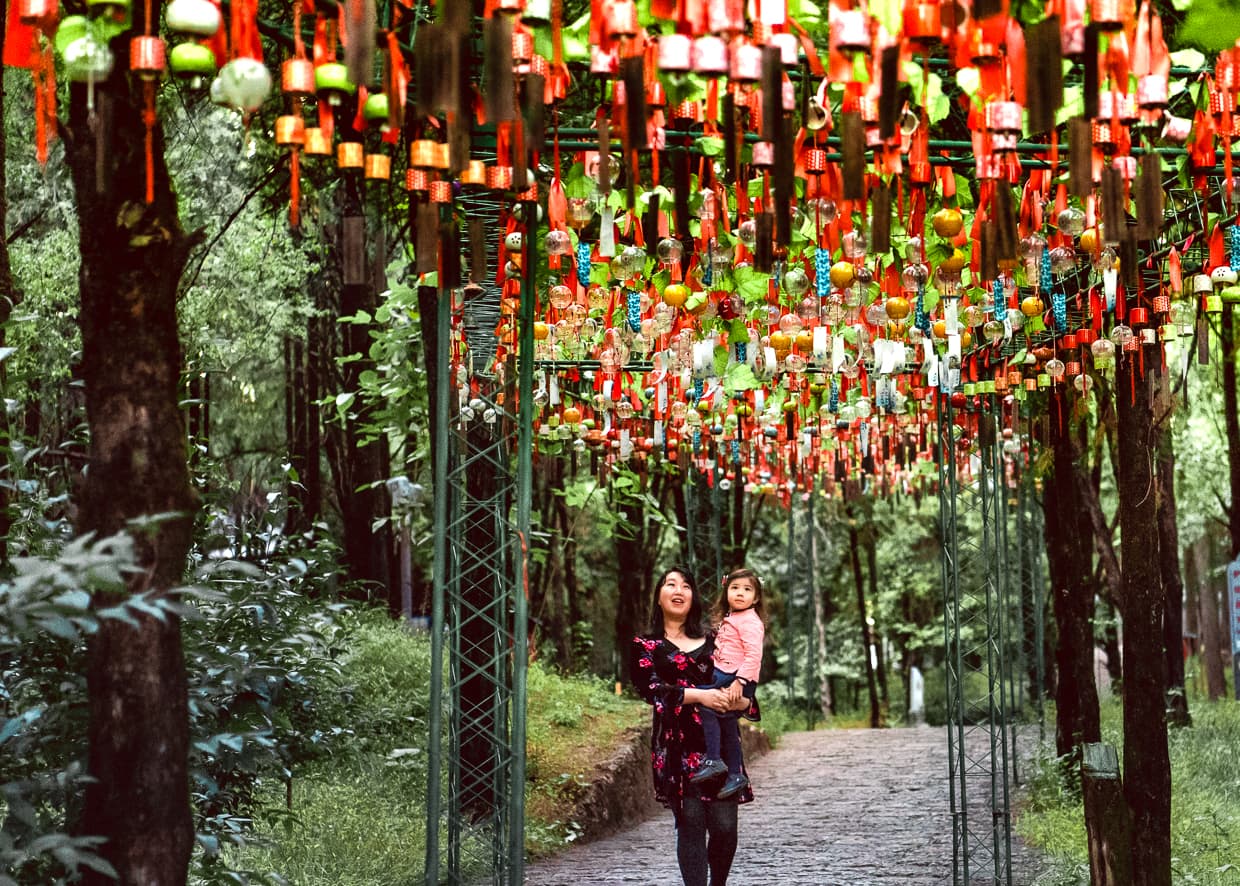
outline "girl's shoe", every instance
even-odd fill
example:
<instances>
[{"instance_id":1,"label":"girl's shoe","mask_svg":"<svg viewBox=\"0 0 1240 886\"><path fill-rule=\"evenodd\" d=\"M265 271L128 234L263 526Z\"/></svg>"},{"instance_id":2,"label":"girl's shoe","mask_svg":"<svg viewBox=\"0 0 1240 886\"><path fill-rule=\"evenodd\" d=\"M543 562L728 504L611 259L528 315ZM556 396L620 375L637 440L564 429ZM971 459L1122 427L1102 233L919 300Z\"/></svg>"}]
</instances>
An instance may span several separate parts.
<instances>
[{"instance_id":1,"label":"girl's shoe","mask_svg":"<svg viewBox=\"0 0 1240 886\"><path fill-rule=\"evenodd\" d=\"M722 761L718 759L706 759L697 769L690 774L688 779L691 784L698 784L727 773L728 771L727 765Z\"/></svg>"},{"instance_id":2,"label":"girl's shoe","mask_svg":"<svg viewBox=\"0 0 1240 886\"><path fill-rule=\"evenodd\" d=\"M731 774L716 795L716 799L727 799L735 795L744 788L749 785L749 780L747 776L743 774Z\"/></svg>"}]
</instances>

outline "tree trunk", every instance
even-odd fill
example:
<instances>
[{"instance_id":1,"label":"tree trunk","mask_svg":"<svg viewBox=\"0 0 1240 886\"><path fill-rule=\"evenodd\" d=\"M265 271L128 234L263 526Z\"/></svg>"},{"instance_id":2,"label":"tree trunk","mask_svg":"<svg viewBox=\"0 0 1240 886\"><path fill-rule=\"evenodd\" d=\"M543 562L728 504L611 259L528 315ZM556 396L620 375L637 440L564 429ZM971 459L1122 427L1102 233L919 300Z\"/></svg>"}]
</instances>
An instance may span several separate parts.
<instances>
[{"instance_id":1,"label":"tree trunk","mask_svg":"<svg viewBox=\"0 0 1240 886\"><path fill-rule=\"evenodd\" d=\"M877 623L871 631L875 651L877 680L881 706L884 714L889 710L889 700L886 663L882 647L882 638ZM866 562L870 599L878 601L878 574L875 529L871 526L865 537Z\"/></svg>"},{"instance_id":2,"label":"tree trunk","mask_svg":"<svg viewBox=\"0 0 1240 886\"><path fill-rule=\"evenodd\" d=\"M392 535L388 524L374 529L376 521L389 514L388 495L385 483L390 470L386 436L370 433L368 442L366 427L373 417L373 407L360 393L345 422L344 457L337 462L337 485L343 519L344 551L350 578L362 584L372 599L385 601L394 617L400 614L399 590L391 579ZM362 216L357 181L347 177L344 183L344 209L341 228L341 315L349 318L362 310L373 315L378 302L371 275L368 271L364 238L365 222ZM344 391L359 392L361 373L374 367L370 356L370 323L347 323L344 329L343 354L360 356L344 365Z\"/></svg>"},{"instance_id":3,"label":"tree trunk","mask_svg":"<svg viewBox=\"0 0 1240 886\"><path fill-rule=\"evenodd\" d=\"M1218 602L1217 587L1210 577L1208 540L1203 538L1194 548L1198 583L1197 592L1199 608L1200 646L1208 696L1211 701L1216 701L1226 695L1226 684L1219 627L1220 617Z\"/></svg>"},{"instance_id":4,"label":"tree trunk","mask_svg":"<svg viewBox=\"0 0 1240 886\"><path fill-rule=\"evenodd\" d=\"M1065 769L1075 770L1079 764L1082 744L1100 741L1100 721L1093 667L1094 638L1093 633L1094 598L1086 580L1091 562L1089 543L1077 530L1077 518L1080 512L1075 461L1078 455L1068 423L1069 404L1064 393L1057 389L1053 395L1058 401L1049 408L1053 423L1050 432L1054 463L1053 472L1046 482L1043 499L1045 513L1044 528L1052 596L1052 606L1058 640L1055 650L1056 671L1056 753L1065 760Z\"/></svg>"},{"instance_id":5,"label":"tree trunk","mask_svg":"<svg viewBox=\"0 0 1240 886\"><path fill-rule=\"evenodd\" d=\"M1167 374L1155 366L1151 371L1158 373L1159 389L1157 400L1158 408L1155 432L1156 445L1157 513L1160 574L1164 593L1163 634L1166 674L1168 724L1177 727L1191 726L1191 718L1186 697L1183 646L1183 583L1180 570L1179 543L1174 479L1176 463L1173 439L1170 430L1171 395Z\"/></svg>"},{"instance_id":6,"label":"tree trunk","mask_svg":"<svg viewBox=\"0 0 1240 886\"><path fill-rule=\"evenodd\" d=\"M1228 444L1227 451L1230 497L1226 513L1230 543L1228 561L1240 555L1240 413L1237 402L1237 377L1236 362L1237 354L1234 330L1233 307L1225 304L1221 318L1222 377L1225 427Z\"/></svg>"},{"instance_id":7,"label":"tree trunk","mask_svg":"<svg viewBox=\"0 0 1240 886\"><path fill-rule=\"evenodd\" d=\"M870 728L878 728L882 725L881 713L874 669L870 651L872 643L867 617L866 595L859 550L861 546L855 512L849 508L849 531L850 553L856 591L859 623L861 628L862 656L870 703Z\"/></svg>"},{"instance_id":8,"label":"tree trunk","mask_svg":"<svg viewBox=\"0 0 1240 886\"><path fill-rule=\"evenodd\" d=\"M7 235L7 148L4 128L0 125L0 349L6 345L6 328L14 307L20 298L13 281ZM13 520L9 484L0 485L0 567L7 575L9 563L8 536ZM8 451L12 433L7 408L0 411L0 450ZM0 11L0 55L2 55L7 27L7 3ZM8 397L7 364L0 361L0 397ZM0 81L0 121L6 120L4 86Z\"/></svg>"},{"instance_id":9,"label":"tree trunk","mask_svg":"<svg viewBox=\"0 0 1240 886\"><path fill-rule=\"evenodd\" d=\"M71 163L79 218L82 363L90 437L89 463L80 498L80 530L103 536L119 533L143 516L164 515L132 536L140 571L128 582L128 592L159 596L182 580L196 506L186 462L186 428L179 402L182 362L176 314L177 290L188 254L197 239L183 234L165 165L162 127L154 123L150 148L154 174L153 202L147 204L143 81L129 77L128 38L111 42L117 56L112 77L95 85L94 114L88 110L85 85L73 84L70 103ZM179 620L170 614L163 620L136 613L137 626L106 617L89 643L89 775L78 833L106 838L98 852L116 868L121 884L172 886L185 883L193 840L189 792L187 692ZM83 883L114 884L112 878L87 870ZM142 33L145 23L141 5L134 7L135 29ZM98 607L115 605L114 595L96 594ZM163 4L155 3L150 11L156 22Z\"/></svg>"},{"instance_id":10,"label":"tree trunk","mask_svg":"<svg viewBox=\"0 0 1240 886\"><path fill-rule=\"evenodd\" d=\"M1153 470L1153 429L1149 378L1140 370L1136 352L1119 358L1116 383L1118 423L1118 485L1123 583L1121 606L1124 620L1124 791L1133 816L1133 865L1135 886L1169 886L1171 880L1170 857L1170 769L1166 723L1166 690L1163 621L1165 602L1158 550L1158 519ZM1154 366L1159 358L1154 348L1145 346L1144 367Z\"/></svg>"},{"instance_id":11,"label":"tree trunk","mask_svg":"<svg viewBox=\"0 0 1240 886\"><path fill-rule=\"evenodd\" d=\"M618 661L624 662L633 637L646 631L649 623L653 593L652 583L655 579L656 559L659 554L662 524L649 519L640 499L627 498L618 505L623 521L617 528L614 539L617 573L617 600L614 643ZM659 474L653 483L649 494L663 506L669 493L674 494L681 486L681 477ZM698 593L703 595L704 612L710 599L700 577L696 576ZM623 680L627 675L618 672L617 677Z\"/></svg>"}]
</instances>

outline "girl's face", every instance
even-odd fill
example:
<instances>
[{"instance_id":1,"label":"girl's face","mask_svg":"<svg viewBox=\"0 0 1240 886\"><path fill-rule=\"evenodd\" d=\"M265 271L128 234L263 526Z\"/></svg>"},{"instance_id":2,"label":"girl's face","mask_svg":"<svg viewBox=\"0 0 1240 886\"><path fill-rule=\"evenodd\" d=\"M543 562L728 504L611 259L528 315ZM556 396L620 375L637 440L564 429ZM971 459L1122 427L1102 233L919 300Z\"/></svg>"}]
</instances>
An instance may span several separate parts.
<instances>
[{"instance_id":1,"label":"girl's face","mask_svg":"<svg viewBox=\"0 0 1240 886\"><path fill-rule=\"evenodd\" d=\"M758 592L754 582L748 577L740 577L729 583L726 593L730 611L739 611L747 609L753 606L757 599Z\"/></svg>"},{"instance_id":2,"label":"girl's face","mask_svg":"<svg viewBox=\"0 0 1240 886\"><path fill-rule=\"evenodd\" d=\"M659 590L659 604L665 616L678 620L683 620L689 612L693 601L693 588L681 573L673 571L666 576Z\"/></svg>"}]
</instances>

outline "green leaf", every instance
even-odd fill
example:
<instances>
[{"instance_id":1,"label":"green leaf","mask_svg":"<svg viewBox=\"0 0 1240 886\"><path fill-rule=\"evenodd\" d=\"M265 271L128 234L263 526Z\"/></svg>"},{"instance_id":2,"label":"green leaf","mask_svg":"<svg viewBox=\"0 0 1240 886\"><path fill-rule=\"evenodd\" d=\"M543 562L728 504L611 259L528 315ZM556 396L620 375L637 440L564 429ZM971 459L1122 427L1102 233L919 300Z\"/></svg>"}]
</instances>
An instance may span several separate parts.
<instances>
[{"instance_id":1,"label":"green leaf","mask_svg":"<svg viewBox=\"0 0 1240 886\"><path fill-rule=\"evenodd\" d=\"M1171 53L1170 56L1171 65L1185 67L1194 70L1198 70L1204 67L1206 63L1206 56L1196 49L1188 48Z\"/></svg>"},{"instance_id":2,"label":"green leaf","mask_svg":"<svg viewBox=\"0 0 1240 886\"><path fill-rule=\"evenodd\" d=\"M965 94L971 98L975 97L977 92L980 87L980 75L976 67L960 68L956 73L956 81L957 85Z\"/></svg>"},{"instance_id":3,"label":"green leaf","mask_svg":"<svg viewBox=\"0 0 1240 886\"><path fill-rule=\"evenodd\" d=\"M725 146L722 138L709 136L703 136L696 139L694 143L703 156L715 157L723 155Z\"/></svg>"},{"instance_id":4,"label":"green leaf","mask_svg":"<svg viewBox=\"0 0 1240 886\"><path fill-rule=\"evenodd\" d=\"M730 397L740 393L758 388L761 384L747 364L741 363L729 367L724 378L724 390Z\"/></svg>"},{"instance_id":5,"label":"green leaf","mask_svg":"<svg viewBox=\"0 0 1240 886\"><path fill-rule=\"evenodd\" d=\"M734 269L733 275L736 283L738 293L747 304L766 300L769 287L770 275L758 272L750 266L742 266Z\"/></svg>"}]
</instances>

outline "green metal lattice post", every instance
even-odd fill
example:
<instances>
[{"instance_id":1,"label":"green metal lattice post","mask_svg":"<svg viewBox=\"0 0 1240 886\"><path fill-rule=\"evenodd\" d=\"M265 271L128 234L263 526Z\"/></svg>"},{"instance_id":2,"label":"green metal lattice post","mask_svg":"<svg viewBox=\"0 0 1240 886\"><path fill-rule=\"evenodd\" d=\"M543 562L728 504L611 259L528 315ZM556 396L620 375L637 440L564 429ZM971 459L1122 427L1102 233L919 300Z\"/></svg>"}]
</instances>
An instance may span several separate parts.
<instances>
[{"instance_id":1,"label":"green metal lattice post","mask_svg":"<svg viewBox=\"0 0 1240 886\"><path fill-rule=\"evenodd\" d=\"M450 359L449 352L451 293L441 290L437 304L436 321L437 349L436 355L435 452L433 468L434 479L433 574L431 627L431 673L428 726L429 731L425 882L431 886L439 883L439 842L442 793L443 659L445 624L445 598L448 552L447 530L448 522L448 466L449 454L448 411Z\"/></svg>"},{"instance_id":2,"label":"green metal lattice post","mask_svg":"<svg viewBox=\"0 0 1240 886\"><path fill-rule=\"evenodd\" d=\"M939 392L938 456L947 685L950 800L953 823L953 883L957 886L1011 886L1007 724L1009 714L1005 623L1008 618L1005 584L1002 461L995 394L976 394L974 411L962 413L974 432L965 467L957 472L957 442L970 431L956 425L957 414L948 392Z\"/></svg>"},{"instance_id":3,"label":"green metal lattice post","mask_svg":"<svg viewBox=\"0 0 1240 886\"><path fill-rule=\"evenodd\" d=\"M509 886L520 886L524 879L524 819L525 809L527 680L528 656L527 613L528 547L530 535L532 485L534 342L534 319L536 302L535 275L531 272L523 278L520 317L518 359L518 443L516 529L519 542L518 579L514 586L513 613L511 770L509 854ZM537 261L537 237L531 232L523 238L526 252L524 267L533 269ZM525 218L536 220L539 206L535 203L524 203ZM530 227L536 229L536 222L531 222Z\"/></svg>"},{"instance_id":4,"label":"green metal lattice post","mask_svg":"<svg viewBox=\"0 0 1240 886\"><path fill-rule=\"evenodd\" d=\"M806 513L806 525L809 559L807 574L806 619L806 639L807 729L811 730L815 728L818 698L817 649L817 632L818 628L815 579L817 572L816 537L814 515L814 501L815 495L812 490L807 496Z\"/></svg>"},{"instance_id":5,"label":"green metal lattice post","mask_svg":"<svg viewBox=\"0 0 1240 886\"><path fill-rule=\"evenodd\" d=\"M787 683L789 702L795 707L796 675L796 655L793 625L793 596L792 591L795 548L795 502L789 505L788 518L788 542L784 591L785 605L785 633L787 645L787 660L788 664Z\"/></svg>"}]
</instances>

